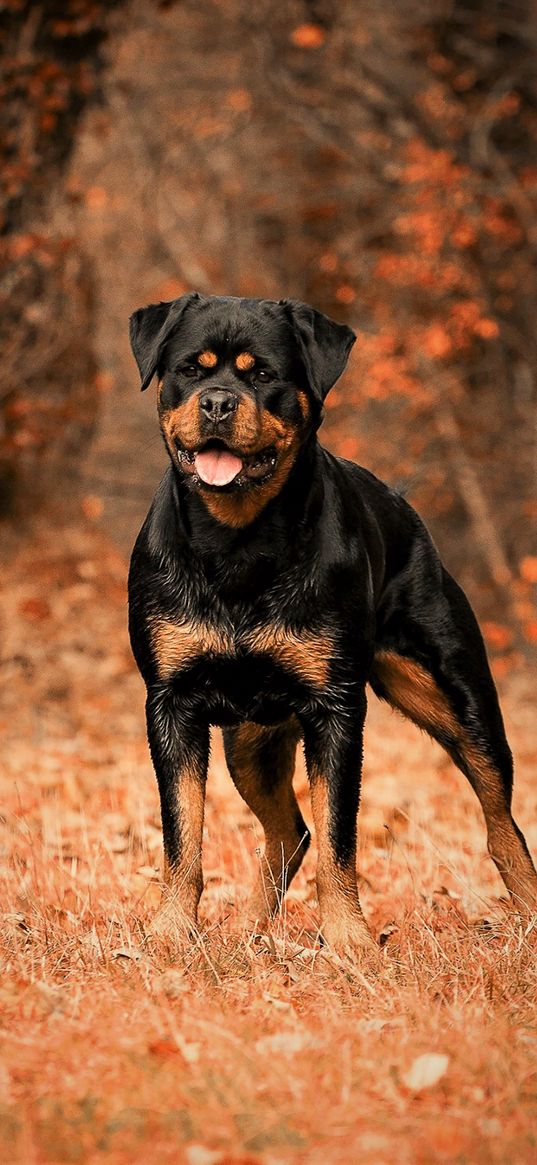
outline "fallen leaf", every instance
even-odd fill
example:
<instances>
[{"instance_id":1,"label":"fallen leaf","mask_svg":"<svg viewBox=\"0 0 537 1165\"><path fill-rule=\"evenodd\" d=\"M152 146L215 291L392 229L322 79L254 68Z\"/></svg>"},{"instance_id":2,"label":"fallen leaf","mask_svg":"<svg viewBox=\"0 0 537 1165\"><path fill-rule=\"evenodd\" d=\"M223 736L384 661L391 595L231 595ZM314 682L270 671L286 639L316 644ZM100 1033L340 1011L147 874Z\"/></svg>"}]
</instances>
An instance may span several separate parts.
<instances>
[{"instance_id":1,"label":"fallen leaf","mask_svg":"<svg viewBox=\"0 0 537 1165\"><path fill-rule=\"evenodd\" d=\"M38 621L50 617L51 613L51 609L49 604L46 600L36 597L30 597L19 604L19 611L25 618Z\"/></svg>"},{"instance_id":2,"label":"fallen leaf","mask_svg":"<svg viewBox=\"0 0 537 1165\"><path fill-rule=\"evenodd\" d=\"M297 47L310 49L319 48L324 42L326 38L325 30L319 25L311 23L305 23L294 28L291 34L291 40Z\"/></svg>"},{"instance_id":3,"label":"fallen leaf","mask_svg":"<svg viewBox=\"0 0 537 1165\"><path fill-rule=\"evenodd\" d=\"M250 110L252 102L250 93L245 89L238 88L230 91L227 96L227 104L236 112L246 112Z\"/></svg>"},{"instance_id":4,"label":"fallen leaf","mask_svg":"<svg viewBox=\"0 0 537 1165\"><path fill-rule=\"evenodd\" d=\"M519 565L521 577L528 582L537 584L537 556L528 555L522 558Z\"/></svg>"},{"instance_id":5,"label":"fallen leaf","mask_svg":"<svg viewBox=\"0 0 537 1165\"><path fill-rule=\"evenodd\" d=\"M155 867L145 865L138 868L136 872L140 875L149 880L160 880L160 874L159 870Z\"/></svg>"},{"instance_id":6,"label":"fallen leaf","mask_svg":"<svg viewBox=\"0 0 537 1165\"><path fill-rule=\"evenodd\" d=\"M256 1041L255 1046L256 1051L262 1055L273 1056L293 1056L305 1050L314 1046L316 1042L306 1030L288 1031L277 1032Z\"/></svg>"},{"instance_id":7,"label":"fallen leaf","mask_svg":"<svg viewBox=\"0 0 537 1165\"><path fill-rule=\"evenodd\" d=\"M214 1165L222 1160L222 1152L208 1149L204 1146L195 1144L187 1147L185 1153L188 1165Z\"/></svg>"},{"instance_id":8,"label":"fallen leaf","mask_svg":"<svg viewBox=\"0 0 537 1165\"><path fill-rule=\"evenodd\" d=\"M142 953L135 948L119 948L111 952L113 958L121 959L122 958L128 959L137 962L142 958Z\"/></svg>"},{"instance_id":9,"label":"fallen leaf","mask_svg":"<svg viewBox=\"0 0 537 1165\"><path fill-rule=\"evenodd\" d=\"M99 496L89 494L82 497L81 506L84 516L90 520L97 520L102 516L104 508L104 502Z\"/></svg>"},{"instance_id":10,"label":"fallen leaf","mask_svg":"<svg viewBox=\"0 0 537 1165\"><path fill-rule=\"evenodd\" d=\"M198 1063L200 1056L200 1045L186 1040L178 1033L174 1033L174 1039L185 1061L190 1064Z\"/></svg>"},{"instance_id":11,"label":"fallen leaf","mask_svg":"<svg viewBox=\"0 0 537 1165\"><path fill-rule=\"evenodd\" d=\"M168 1038L160 1038L149 1043L148 1050L154 1055L158 1057L165 1058L177 1056L180 1054L176 1043Z\"/></svg>"},{"instance_id":12,"label":"fallen leaf","mask_svg":"<svg viewBox=\"0 0 537 1165\"><path fill-rule=\"evenodd\" d=\"M524 627L524 630L527 640L532 643L537 643L537 619L532 619L527 622Z\"/></svg>"},{"instance_id":13,"label":"fallen leaf","mask_svg":"<svg viewBox=\"0 0 537 1165\"><path fill-rule=\"evenodd\" d=\"M85 195L86 204L91 211L102 211L108 202L108 192L102 187L95 185L88 188Z\"/></svg>"},{"instance_id":14,"label":"fallen leaf","mask_svg":"<svg viewBox=\"0 0 537 1165\"><path fill-rule=\"evenodd\" d=\"M510 628L497 622L490 620L484 620L482 623L482 630L485 638L491 647L502 650L510 646L513 636Z\"/></svg>"},{"instance_id":15,"label":"fallen leaf","mask_svg":"<svg viewBox=\"0 0 537 1165\"><path fill-rule=\"evenodd\" d=\"M415 1059L406 1073L402 1076L402 1081L408 1090L414 1092L419 1092L425 1089L433 1087L446 1073L450 1059L446 1054L434 1053L425 1053Z\"/></svg>"}]
</instances>

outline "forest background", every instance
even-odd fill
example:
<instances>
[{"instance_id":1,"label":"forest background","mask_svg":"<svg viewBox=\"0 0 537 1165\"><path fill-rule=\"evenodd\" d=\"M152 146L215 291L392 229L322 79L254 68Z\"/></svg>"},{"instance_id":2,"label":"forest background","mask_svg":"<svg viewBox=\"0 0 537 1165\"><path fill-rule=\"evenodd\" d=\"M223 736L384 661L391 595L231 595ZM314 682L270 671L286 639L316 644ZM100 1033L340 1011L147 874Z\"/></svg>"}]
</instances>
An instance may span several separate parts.
<instances>
[{"instance_id":1,"label":"forest background","mask_svg":"<svg viewBox=\"0 0 537 1165\"><path fill-rule=\"evenodd\" d=\"M145 929L158 898L160 839L157 798L143 731L143 694L125 639L126 558L165 464L151 392L141 396L127 337L127 316L137 307L185 292L301 298L354 328L359 335L348 372L328 398L323 441L403 490L427 522L446 563L468 592L484 629L517 761L517 814L535 854L537 846L536 721L531 685L537 649L536 445L537 441L537 15L534 3L364 0L111 0L8 0L0 5L2 160L0 478L3 589L0 718L4 804L0 858L4 887L2 1129L6 1161L184 1160L196 1165L233 1161L349 1161L358 1148L363 1161L534 1161L537 1076L532 937L502 911L501 886L487 862L481 818L472 797L439 750L372 703L361 831L364 902L387 953L386 981L374 985L311 956L315 919L314 852L294 892L277 941L256 954L228 915L255 863L256 827L230 787L216 741L206 831L210 940L179 966L171 951L149 949ZM417 1089L412 1068L420 1054L444 1057L437 1078L430 1059ZM300 767L297 787L307 806L306 781Z\"/></svg>"}]
</instances>

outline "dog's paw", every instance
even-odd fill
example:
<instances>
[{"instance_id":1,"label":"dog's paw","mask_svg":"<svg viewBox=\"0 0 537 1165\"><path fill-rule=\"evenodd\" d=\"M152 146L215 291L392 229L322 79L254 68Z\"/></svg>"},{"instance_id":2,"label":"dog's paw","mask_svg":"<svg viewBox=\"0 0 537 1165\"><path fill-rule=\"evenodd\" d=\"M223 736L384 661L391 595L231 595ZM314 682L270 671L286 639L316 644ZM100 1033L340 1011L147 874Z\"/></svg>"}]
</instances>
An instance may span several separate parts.
<instances>
[{"instance_id":1,"label":"dog's paw","mask_svg":"<svg viewBox=\"0 0 537 1165\"><path fill-rule=\"evenodd\" d=\"M372 936L363 917L359 914L335 919L326 919L321 926L321 935L326 953L333 954L338 958L374 970L379 969L382 963L382 954L378 945Z\"/></svg>"},{"instance_id":2,"label":"dog's paw","mask_svg":"<svg viewBox=\"0 0 537 1165\"><path fill-rule=\"evenodd\" d=\"M199 930L196 918L188 915L177 902L171 899L165 899L162 903L146 930L146 936L149 941L163 942L182 947L196 942L199 938Z\"/></svg>"}]
</instances>

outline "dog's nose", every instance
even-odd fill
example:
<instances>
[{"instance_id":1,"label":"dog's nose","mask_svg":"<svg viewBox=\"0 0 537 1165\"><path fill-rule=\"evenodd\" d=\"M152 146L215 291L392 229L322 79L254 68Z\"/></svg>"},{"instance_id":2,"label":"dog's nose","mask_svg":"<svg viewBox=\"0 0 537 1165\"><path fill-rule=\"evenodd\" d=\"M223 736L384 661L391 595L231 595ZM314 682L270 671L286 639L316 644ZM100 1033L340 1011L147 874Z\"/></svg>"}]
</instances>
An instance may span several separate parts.
<instances>
[{"instance_id":1,"label":"dog's nose","mask_svg":"<svg viewBox=\"0 0 537 1165\"><path fill-rule=\"evenodd\" d=\"M236 410L238 403L238 397L233 393L227 390L214 389L203 393L200 399L200 409L203 414L216 425L227 418Z\"/></svg>"}]
</instances>

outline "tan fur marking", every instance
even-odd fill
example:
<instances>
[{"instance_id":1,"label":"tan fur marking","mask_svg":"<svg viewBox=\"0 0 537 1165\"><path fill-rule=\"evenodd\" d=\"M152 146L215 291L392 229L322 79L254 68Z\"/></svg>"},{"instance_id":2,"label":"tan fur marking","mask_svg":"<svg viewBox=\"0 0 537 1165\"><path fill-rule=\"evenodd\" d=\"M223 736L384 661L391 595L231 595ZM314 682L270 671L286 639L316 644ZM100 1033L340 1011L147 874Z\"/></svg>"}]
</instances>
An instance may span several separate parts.
<instances>
[{"instance_id":1,"label":"tan fur marking","mask_svg":"<svg viewBox=\"0 0 537 1165\"><path fill-rule=\"evenodd\" d=\"M389 651L380 651L375 654L374 669L389 695L390 700L398 709L425 729L431 726L446 728L457 740L460 728L447 699L438 687L433 678L426 670L412 660Z\"/></svg>"},{"instance_id":2,"label":"tan fur marking","mask_svg":"<svg viewBox=\"0 0 537 1165\"><path fill-rule=\"evenodd\" d=\"M515 903L537 912L537 877L532 863L520 841L511 816L506 807L500 775L490 761L480 753L463 732L461 738L461 750L472 774L472 781L482 807L487 826L487 841L488 851Z\"/></svg>"},{"instance_id":3,"label":"tan fur marking","mask_svg":"<svg viewBox=\"0 0 537 1165\"><path fill-rule=\"evenodd\" d=\"M250 371L254 366L255 362L255 358L252 353L246 351L238 354L235 359L235 365L238 371Z\"/></svg>"},{"instance_id":4,"label":"tan fur marking","mask_svg":"<svg viewBox=\"0 0 537 1165\"><path fill-rule=\"evenodd\" d=\"M260 413L254 401L245 396L240 402L235 414L233 427L229 443L246 457L270 446L275 446L278 459L278 464L271 478L264 484L255 485L243 493L218 493L200 488L199 492L208 510L216 520L231 527L240 528L252 522L271 499L276 496L286 480L298 450L299 438L294 426L286 424L265 409ZM183 404L171 410L160 412L160 423L165 440L172 457L176 458L176 441L186 449L193 450L201 444L199 393L195 393ZM185 473L195 473L194 466L192 462L183 466Z\"/></svg>"},{"instance_id":5,"label":"tan fur marking","mask_svg":"<svg viewBox=\"0 0 537 1165\"><path fill-rule=\"evenodd\" d=\"M254 400L249 397L242 396L234 415L232 434L232 444L246 456L262 447L262 426L259 412Z\"/></svg>"},{"instance_id":6,"label":"tan fur marking","mask_svg":"<svg viewBox=\"0 0 537 1165\"><path fill-rule=\"evenodd\" d=\"M305 421L308 419L310 414L310 408L308 399L306 394L301 390L297 392L297 399L301 413Z\"/></svg>"},{"instance_id":7,"label":"tan fur marking","mask_svg":"<svg viewBox=\"0 0 537 1165\"><path fill-rule=\"evenodd\" d=\"M393 652L381 651L375 655L374 669L385 688L389 701L418 725L431 733L440 728L448 732L467 766L486 821L489 851L508 889L516 901L537 909L537 875L516 832L510 812L506 804L501 775L487 757L481 753L457 718L448 700L429 673L418 664Z\"/></svg>"},{"instance_id":8,"label":"tan fur marking","mask_svg":"<svg viewBox=\"0 0 537 1165\"><path fill-rule=\"evenodd\" d=\"M290 443L289 433L294 437L295 430L290 425L288 429L284 422L266 410L259 410L254 400L248 397L242 397L235 413L232 435L233 445L245 455L249 455L273 444L281 444L285 446Z\"/></svg>"},{"instance_id":9,"label":"tan fur marking","mask_svg":"<svg viewBox=\"0 0 537 1165\"><path fill-rule=\"evenodd\" d=\"M252 523L261 511L264 503L256 496L251 495L240 498L235 498L228 494L217 494L201 490L200 492L209 513L221 524L234 528L241 528Z\"/></svg>"},{"instance_id":10,"label":"tan fur marking","mask_svg":"<svg viewBox=\"0 0 537 1165\"><path fill-rule=\"evenodd\" d=\"M265 410L262 415L262 425L256 429L255 444L248 446L247 439L251 439L251 413L245 408L241 413L242 403L237 411L237 418L233 432L233 441L246 455L271 445L275 445L278 458L278 464L274 472L265 484L255 485L244 493L217 494L207 491L200 491L206 506L210 513L219 521L228 526L239 528L249 524L259 515L268 502L278 494L286 481L298 451L299 443L298 433L293 425L285 426L283 422ZM258 419L257 409L255 414Z\"/></svg>"},{"instance_id":11,"label":"tan fur marking","mask_svg":"<svg viewBox=\"0 0 537 1165\"><path fill-rule=\"evenodd\" d=\"M250 633L247 639L248 646L253 650L267 654L294 672L303 680L320 688L325 687L328 681L330 659L334 647L328 636L305 631L295 632L283 626L270 625L261 627Z\"/></svg>"},{"instance_id":12,"label":"tan fur marking","mask_svg":"<svg viewBox=\"0 0 537 1165\"><path fill-rule=\"evenodd\" d=\"M177 787L177 811L179 822L180 846L180 861L171 867L166 861L164 871L165 891L164 900L168 907L172 905L189 921L195 926L197 919L197 909L203 886L202 861L202 843L205 797L205 782L202 776L196 769L184 769L179 776Z\"/></svg>"},{"instance_id":13,"label":"tan fur marking","mask_svg":"<svg viewBox=\"0 0 537 1165\"><path fill-rule=\"evenodd\" d=\"M230 759L231 774L238 791L262 825L265 836L265 849L254 888L248 903L248 916L252 924L263 921L278 908L286 889L301 863L305 850L297 833L296 822L300 810L292 787L298 731L291 725L286 736L279 732L281 744L278 762L278 771L271 775L272 785L269 792L264 788L263 777L260 770L259 749L274 733L274 729L248 724L239 725L233 732L233 742Z\"/></svg>"},{"instance_id":14,"label":"tan fur marking","mask_svg":"<svg viewBox=\"0 0 537 1165\"><path fill-rule=\"evenodd\" d=\"M335 950L342 954L349 953L376 952L377 948L371 936L361 910L358 894L355 857L343 867L336 862L330 835L330 812L327 782L325 776L314 769L310 773L312 809L318 849L317 876L317 887L321 921L321 931L327 943Z\"/></svg>"},{"instance_id":15,"label":"tan fur marking","mask_svg":"<svg viewBox=\"0 0 537 1165\"><path fill-rule=\"evenodd\" d=\"M198 393L188 399L185 403L171 410L161 413L160 420L162 431L168 447L173 456L176 452L175 443L176 439L185 448L194 448L201 443L200 422L200 415Z\"/></svg>"},{"instance_id":16,"label":"tan fur marking","mask_svg":"<svg viewBox=\"0 0 537 1165\"><path fill-rule=\"evenodd\" d=\"M197 656L205 654L234 654L234 645L232 637L220 628L192 622L177 623L166 620L154 620L151 630L152 647L157 661L160 680L168 680Z\"/></svg>"},{"instance_id":17,"label":"tan fur marking","mask_svg":"<svg viewBox=\"0 0 537 1165\"><path fill-rule=\"evenodd\" d=\"M218 357L213 351L207 350L200 353L197 358L197 361L199 365L205 368L212 368L216 366L218 362Z\"/></svg>"}]
</instances>

